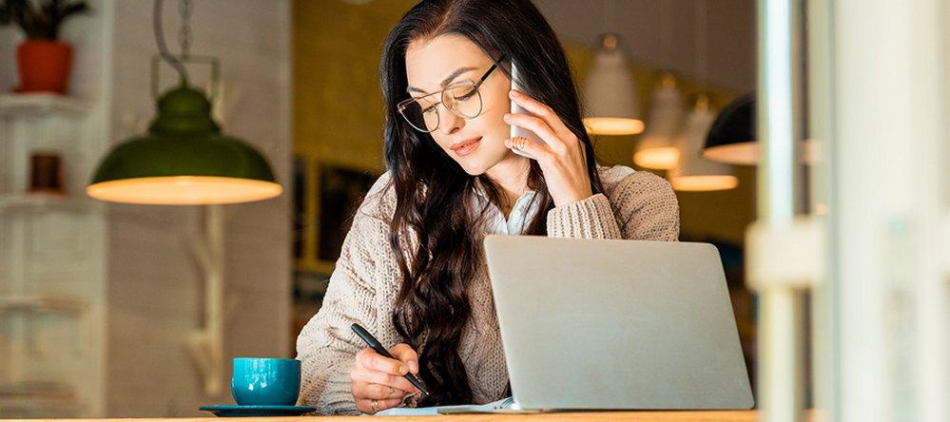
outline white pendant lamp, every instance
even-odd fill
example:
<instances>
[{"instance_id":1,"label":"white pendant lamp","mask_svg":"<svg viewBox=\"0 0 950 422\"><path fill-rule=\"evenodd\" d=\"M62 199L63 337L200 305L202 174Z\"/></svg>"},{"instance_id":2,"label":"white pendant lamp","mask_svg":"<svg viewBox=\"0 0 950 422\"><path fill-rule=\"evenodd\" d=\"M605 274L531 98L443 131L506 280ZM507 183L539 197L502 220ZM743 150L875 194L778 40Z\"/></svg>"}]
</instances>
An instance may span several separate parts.
<instances>
[{"instance_id":1,"label":"white pendant lamp","mask_svg":"<svg viewBox=\"0 0 950 422\"><path fill-rule=\"evenodd\" d=\"M683 122L683 117L685 113L681 93L677 87L675 77L669 73L665 73L662 78L661 84L654 90L646 134L642 135L637 146L633 159L638 166L651 169L668 170L676 166L679 152L673 144L674 137L680 132Z\"/></svg>"},{"instance_id":2,"label":"white pendant lamp","mask_svg":"<svg viewBox=\"0 0 950 422\"><path fill-rule=\"evenodd\" d=\"M716 115L709 110L708 97L700 96L697 100L694 108L686 118L684 130L676 137L675 142L680 151L680 155L677 166L670 170L668 175L673 189L680 191L711 191L732 189L738 185L738 180L730 166L721 163L710 161L702 157L702 152L707 135Z\"/></svg>"},{"instance_id":3,"label":"white pendant lamp","mask_svg":"<svg viewBox=\"0 0 950 422\"><path fill-rule=\"evenodd\" d=\"M619 37L615 34L609 33L602 36L601 49L595 58L594 63L586 78L583 87L587 108L584 123L590 134L611 135L628 135L641 133L645 127L641 119L634 80L623 54L619 48Z\"/></svg>"}]
</instances>

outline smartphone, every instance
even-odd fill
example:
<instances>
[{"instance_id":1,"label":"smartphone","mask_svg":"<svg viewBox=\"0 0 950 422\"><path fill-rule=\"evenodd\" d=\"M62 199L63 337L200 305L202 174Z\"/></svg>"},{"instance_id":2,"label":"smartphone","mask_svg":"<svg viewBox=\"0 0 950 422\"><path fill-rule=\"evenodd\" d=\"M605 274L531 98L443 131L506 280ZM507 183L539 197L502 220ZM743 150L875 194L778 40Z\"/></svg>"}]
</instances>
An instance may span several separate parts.
<instances>
[{"instance_id":1,"label":"smartphone","mask_svg":"<svg viewBox=\"0 0 950 422\"><path fill-rule=\"evenodd\" d=\"M531 142L537 143L541 145L545 145L544 141L535 133L527 129L514 125L510 125L510 138L521 137L528 139ZM522 93L516 64L512 61L511 70L511 86L513 90L518 90ZM533 116L536 115L517 105L514 100L510 100L510 113L528 114ZM525 152L514 149L511 150L517 154L532 159L536 158Z\"/></svg>"}]
</instances>

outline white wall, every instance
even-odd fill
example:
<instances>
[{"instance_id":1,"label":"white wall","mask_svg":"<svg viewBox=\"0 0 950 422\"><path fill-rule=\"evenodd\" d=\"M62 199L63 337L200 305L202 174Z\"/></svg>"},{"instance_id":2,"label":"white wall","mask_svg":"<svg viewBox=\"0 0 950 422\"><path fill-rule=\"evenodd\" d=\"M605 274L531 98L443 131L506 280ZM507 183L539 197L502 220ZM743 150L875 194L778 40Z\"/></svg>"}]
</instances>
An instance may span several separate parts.
<instances>
[{"instance_id":1,"label":"white wall","mask_svg":"<svg viewBox=\"0 0 950 422\"><path fill-rule=\"evenodd\" d=\"M203 284L196 263L185 242L188 236L201 228L199 208L110 205L106 216L105 257L107 278L105 292L100 292L106 317L102 355L106 363L102 381L90 381L90 389L104 384L105 397L92 406L90 415L117 417L200 415L199 405L232 402L229 391L230 356L292 356L291 310L290 197L286 194L272 201L226 207L226 294L234 309L225 322L227 367L220 397L205 397L200 390L200 377L185 347L190 332L202 323ZM191 53L217 56L222 63L221 78L226 88L224 132L254 144L270 161L280 182L289 188L291 143L290 80L290 0L195 0L192 27L194 41ZM91 0L92 14L67 22L61 38L76 45L71 93L93 105L102 151L90 151L95 161L108 147L142 131L142 125L154 118L155 106L150 93L150 64L156 49L151 24L152 0ZM21 38L18 28L0 28L0 90L8 91L16 84L15 49ZM168 0L165 5L166 39L175 52L178 44L178 1ZM68 181L80 193L88 174ZM199 68L193 78L201 84L208 72ZM168 77L173 72L165 66L162 73Z\"/></svg>"},{"instance_id":2,"label":"white wall","mask_svg":"<svg viewBox=\"0 0 950 422\"><path fill-rule=\"evenodd\" d=\"M16 79L15 47L21 38L20 31L12 25L0 27L0 51L4 55L0 61L0 92L7 92L15 87Z\"/></svg>"},{"instance_id":3,"label":"white wall","mask_svg":"<svg viewBox=\"0 0 950 422\"><path fill-rule=\"evenodd\" d=\"M902 420L945 421L950 410L950 367L947 363L950 327L950 289L947 264L948 234L940 228L950 227L950 215L944 201L948 191L946 151L950 142L946 128L950 111L948 28L950 20L946 0L920 0L912 2L873 2L848 0L820 3L832 28L827 102L820 105L828 108L830 201L831 276L827 283L832 287L830 320L817 320L837 335L830 346L837 366L830 366L832 415L842 420L881 421Z\"/></svg>"},{"instance_id":4,"label":"white wall","mask_svg":"<svg viewBox=\"0 0 950 422\"><path fill-rule=\"evenodd\" d=\"M202 283L195 262L184 242L187 235L200 229L200 213L193 207L113 206L110 218L109 314L110 328L109 349L108 416L199 415L199 404L230 403L228 370L222 397L204 397L199 388L200 379L184 346L188 333L201 322ZM227 117L223 131L250 142L269 158L280 182L286 186L290 181L290 1L226 0L194 1L192 54L214 55L221 60L221 80L238 91L226 99ZM289 196L285 194L275 200L226 207L226 295L236 306L226 321L227 356L290 356L290 305ZM136 130L128 122L150 120L154 115L154 102L150 96L150 64L156 49L151 26L152 2L148 0L115 0L113 72L113 142L126 137ZM164 13L166 39L171 49L177 52L178 18L177 1L168 1ZM197 84L204 78L206 71L195 75ZM173 72L166 66L162 74L169 75Z\"/></svg>"},{"instance_id":5,"label":"white wall","mask_svg":"<svg viewBox=\"0 0 950 422\"><path fill-rule=\"evenodd\" d=\"M621 38L621 46L629 57L644 65L657 68L673 70L699 80L706 76L710 84L720 87L742 91L754 90L756 79L755 1L749 0L533 0L551 25L564 40L595 46L598 35L604 32L617 32ZM707 32L704 37L696 32L701 1L706 1L707 19ZM697 40L697 34L704 38L708 59L705 73L697 59L698 51L705 46ZM612 2L613 14L608 14ZM664 26L669 29L664 36Z\"/></svg>"},{"instance_id":6,"label":"white wall","mask_svg":"<svg viewBox=\"0 0 950 422\"><path fill-rule=\"evenodd\" d=\"M9 367L0 382L10 382L12 387L22 381L51 381L74 390L75 401L52 407L48 401L23 402L19 414L17 405L4 407L5 414L29 416L94 416L104 414L106 327L105 233L106 219L99 213L60 213L47 209L28 214L4 214L4 232L0 237L5 259L0 265L0 285L6 294L53 294L73 298L87 305L81 314L57 321L41 319L39 323L17 324L17 314L6 314L0 326L23 333L9 338L10 353L2 356ZM81 197L89 175L108 138L109 107L108 72L104 71L103 61L110 44L108 24L112 14L107 0L88 0L93 12L68 20L59 37L73 46L74 56L70 93L88 107L74 114L52 113L41 115L10 113L0 125L0 193L14 195L25 193L28 183L29 154L36 149L55 150L62 159L64 191L74 197ZM11 25L0 30L0 92L6 95L19 84L15 51L24 37L19 27ZM17 346L34 342L35 350Z\"/></svg>"}]
</instances>

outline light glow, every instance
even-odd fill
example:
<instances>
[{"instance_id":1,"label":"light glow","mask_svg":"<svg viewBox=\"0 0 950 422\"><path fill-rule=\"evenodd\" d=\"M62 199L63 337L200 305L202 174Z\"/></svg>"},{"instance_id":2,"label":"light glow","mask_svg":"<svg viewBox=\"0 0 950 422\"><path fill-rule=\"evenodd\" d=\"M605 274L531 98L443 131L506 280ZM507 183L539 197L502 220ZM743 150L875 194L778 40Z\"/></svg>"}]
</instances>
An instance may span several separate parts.
<instances>
[{"instance_id":1,"label":"light glow","mask_svg":"<svg viewBox=\"0 0 950 422\"><path fill-rule=\"evenodd\" d=\"M88 186L86 192L91 197L103 201L134 204L165 205L196 205L229 204L265 200L279 196L283 190L280 184L265 181L239 178L207 176L166 176L164 177L149 177L117 180L98 183Z\"/></svg>"},{"instance_id":2,"label":"light glow","mask_svg":"<svg viewBox=\"0 0 950 422\"><path fill-rule=\"evenodd\" d=\"M607 135L632 135L642 133L645 127L643 122L638 119L611 117L590 117L582 119L590 134Z\"/></svg>"},{"instance_id":3,"label":"light glow","mask_svg":"<svg viewBox=\"0 0 950 422\"><path fill-rule=\"evenodd\" d=\"M712 191L734 189L738 184L738 177L731 175L698 175L696 176L689 176L671 177L670 182L674 190L681 191Z\"/></svg>"},{"instance_id":4,"label":"light glow","mask_svg":"<svg viewBox=\"0 0 950 422\"><path fill-rule=\"evenodd\" d=\"M710 160L733 165L745 165L754 166L759 164L760 156L760 149L756 141L749 141L706 148L703 152L703 157ZM815 164L820 161L820 147L816 140L807 139L800 142L801 152L801 162L808 165Z\"/></svg>"},{"instance_id":5,"label":"light glow","mask_svg":"<svg viewBox=\"0 0 950 422\"><path fill-rule=\"evenodd\" d=\"M757 142L752 141L743 142L706 148L703 152L703 157L710 160L728 164L739 165L757 165L759 157L759 148Z\"/></svg>"},{"instance_id":6,"label":"light glow","mask_svg":"<svg viewBox=\"0 0 950 422\"><path fill-rule=\"evenodd\" d=\"M679 150L675 147L659 147L646 149L639 151L634 154L634 163L639 166L644 168L660 170L668 170L676 167L679 160Z\"/></svg>"}]
</instances>

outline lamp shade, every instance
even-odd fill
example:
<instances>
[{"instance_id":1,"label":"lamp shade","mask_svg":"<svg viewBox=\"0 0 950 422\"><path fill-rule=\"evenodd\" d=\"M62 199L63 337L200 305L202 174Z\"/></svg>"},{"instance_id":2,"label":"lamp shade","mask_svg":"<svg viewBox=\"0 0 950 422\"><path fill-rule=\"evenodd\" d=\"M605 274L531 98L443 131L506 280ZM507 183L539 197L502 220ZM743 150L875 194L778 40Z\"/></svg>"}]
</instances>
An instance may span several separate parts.
<instances>
[{"instance_id":1,"label":"lamp shade","mask_svg":"<svg viewBox=\"0 0 950 422\"><path fill-rule=\"evenodd\" d=\"M590 133L606 135L627 135L640 133L645 129L641 119L634 80L625 58L618 46L619 40L615 34L603 35L602 47L594 59L594 63L585 80L583 87L587 108L584 123Z\"/></svg>"},{"instance_id":2,"label":"lamp shade","mask_svg":"<svg viewBox=\"0 0 950 422\"><path fill-rule=\"evenodd\" d=\"M151 124L147 133L123 142L112 150L101 162L86 190L89 196L104 201L141 204L176 205L224 204L262 200L279 196L282 191L266 159L255 149L239 139L223 135L219 127L211 118L211 105L204 93L193 88L183 81L180 86L165 93L158 101L158 116Z\"/></svg>"},{"instance_id":3,"label":"lamp shade","mask_svg":"<svg viewBox=\"0 0 950 422\"><path fill-rule=\"evenodd\" d=\"M680 154L678 165L669 172L670 183L675 190L682 191L706 191L725 190L735 188L738 184L738 179L729 166L704 159L701 155L706 136L716 116L709 111L708 100L704 97L700 97L694 109L687 116L684 130L676 139Z\"/></svg>"},{"instance_id":4,"label":"lamp shade","mask_svg":"<svg viewBox=\"0 0 950 422\"><path fill-rule=\"evenodd\" d=\"M756 128L756 106L755 93L750 93L730 103L719 115L714 122L707 137L702 155L707 159L723 163L738 165L757 165L760 157ZM800 149L800 161L806 164L816 164L820 159L820 148L817 140L805 139L797 144Z\"/></svg>"},{"instance_id":5,"label":"lamp shade","mask_svg":"<svg viewBox=\"0 0 950 422\"><path fill-rule=\"evenodd\" d=\"M711 126L702 154L706 159L724 163L742 165L756 165L758 158L758 148L756 132L755 93L750 93L734 101L724 108Z\"/></svg>"},{"instance_id":6,"label":"lamp shade","mask_svg":"<svg viewBox=\"0 0 950 422\"><path fill-rule=\"evenodd\" d=\"M678 149L673 145L674 137L681 131L683 123L684 109L681 92L677 89L675 78L670 74L665 74L660 85L654 90L646 133L641 136L633 157L634 162L641 167L653 169L670 169L676 166L679 153Z\"/></svg>"}]
</instances>

